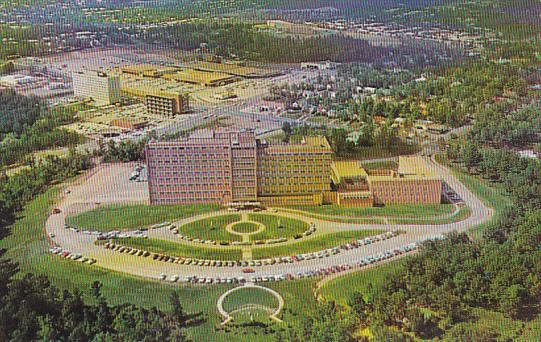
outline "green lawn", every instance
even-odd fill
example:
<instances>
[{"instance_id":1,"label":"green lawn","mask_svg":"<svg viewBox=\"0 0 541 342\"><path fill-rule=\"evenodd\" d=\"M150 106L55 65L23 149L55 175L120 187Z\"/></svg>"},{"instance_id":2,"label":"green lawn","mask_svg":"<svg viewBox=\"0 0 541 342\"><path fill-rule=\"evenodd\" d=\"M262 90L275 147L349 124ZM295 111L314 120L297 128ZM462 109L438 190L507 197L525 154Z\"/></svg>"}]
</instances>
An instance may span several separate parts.
<instances>
[{"instance_id":1,"label":"green lawn","mask_svg":"<svg viewBox=\"0 0 541 342\"><path fill-rule=\"evenodd\" d=\"M152 252L165 254L171 256L202 259L221 260L240 260L242 255L241 250L237 248L215 248L203 246L192 246L187 244L149 238L148 239L134 238L125 238L117 240L119 244L130 247L145 250Z\"/></svg>"},{"instance_id":2,"label":"green lawn","mask_svg":"<svg viewBox=\"0 0 541 342\"><path fill-rule=\"evenodd\" d=\"M289 238L302 233L309 229L308 223L295 219L276 215L260 214L248 214L249 220L261 223L267 227L263 232L250 236L252 240L262 240L283 237Z\"/></svg>"},{"instance_id":3,"label":"green lawn","mask_svg":"<svg viewBox=\"0 0 541 342\"><path fill-rule=\"evenodd\" d=\"M438 216L451 214L454 210L454 206L451 204L439 204L435 205L389 205L382 207L357 207L347 208L336 205L324 205L318 206L314 205L308 206L294 206L288 207L296 210L300 210L322 215L337 216L341 216L353 218L372 217L379 217L383 216L390 217L416 217Z\"/></svg>"},{"instance_id":4,"label":"green lawn","mask_svg":"<svg viewBox=\"0 0 541 342\"><path fill-rule=\"evenodd\" d=\"M345 306L355 292L366 292L369 286L377 287L386 279L398 272L405 263L405 259L401 259L396 261L376 266L376 267L365 270L352 273L333 279L325 283L319 290L320 295L325 299L332 300Z\"/></svg>"},{"instance_id":5,"label":"green lawn","mask_svg":"<svg viewBox=\"0 0 541 342\"><path fill-rule=\"evenodd\" d=\"M243 289L233 292L227 296L224 300L223 304L223 308L228 312L236 310L247 304L255 304L264 306L275 310L278 306L278 300L270 293L261 289L248 287Z\"/></svg>"},{"instance_id":6,"label":"green lawn","mask_svg":"<svg viewBox=\"0 0 541 342\"><path fill-rule=\"evenodd\" d=\"M383 233L385 230L359 230L357 231L350 231L334 233L322 235L297 242L294 245L290 244L281 245L269 247L256 247L252 249L253 259L261 259L274 257L287 256L318 251L330 248L369 236Z\"/></svg>"},{"instance_id":7,"label":"green lawn","mask_svg":"<svg viewBox=\"0 0 541 342\"><path fill-rule=\"evenodd\" d=\"M438 217L420 217L416 218L412 217L399 217L391 218L387 221L392 224L428 224L432 225L443 224L454 222L458 222L463 220L470 216L472 212L470 208L465 206L460 206L458 211L455 215Z\"/></svg>"},{"instance_id":8,"label":"green lawn","mask_svg":"<svg viewBox=\"0 0 541 342\"><path fill-rule=\"evenodd\" d=\"M67 217L66 223L85 229L103 231L103 232L115 230L130 229L135 229L148 226L166 221L172 221L190 217L196 215L219 210L220 206L216 204L199 204L195 205L176 205L172 206L154 205L118 205L106 206L89 211L73 216Z\"/></svg>"},{"instance_id":9,"label":"green lawn","mask_svg":"<svg viewBox=\"0 0 541 342\"><path fill-rule=\"evenodd\" d=\"M232 214L230 215L225 215L207 218L188 223L178 227L179 233L185 236L207 240L224 241L232 242L233 241L241 241L241 237L237 235L231 234L225 230L225 227L230 224L241 220L241 216L238 214Z\"/></svg>"},{"instance_id":10,"label":"green lawn","mask_svg":"<svg viewBox=\"0 0 541 342\"><path fill-rule=\"evenodd\" d=\"M233 225L232 228L235 232L242 233L252 233L257 231L260 227L260 226L254 223L248 222L240 222L238 223Z\"/></svg>"}]
</instances>

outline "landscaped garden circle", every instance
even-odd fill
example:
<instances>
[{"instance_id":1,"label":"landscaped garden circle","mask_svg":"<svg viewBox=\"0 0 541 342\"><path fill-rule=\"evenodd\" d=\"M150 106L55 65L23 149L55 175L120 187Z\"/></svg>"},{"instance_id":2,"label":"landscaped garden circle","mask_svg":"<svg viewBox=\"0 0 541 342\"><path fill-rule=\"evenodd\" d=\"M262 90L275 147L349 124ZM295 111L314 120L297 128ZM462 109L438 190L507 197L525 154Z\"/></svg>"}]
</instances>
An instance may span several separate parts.
<instances>
[{"instance_id":1,"label":"landscaped garden circle","mask_svg":"<svg viewBox=\"0 0 541 342\"><path fill-rule=\"evenodd\" d=\"M178 233L183 236L189 237L195 239L205 240L224 241L228 242L241 241L242 237L238 235L232 234L226 230L226 226L241 221L241 215L237 214L231 214L229 215L214 216L190 222L179 226L178 229Z\"/></svg>"},{"instance_id":2,"label":"landscaped garden circle","mask_svg":"<svg viewBox=\"0 0 541 342\"><path fill-rule=\"evenodd\" d=\"M250 222L239 222L232 225L231 226L231 230L238 233L243 234L251 234L256 232L262 228L264 229L266 228L262 225L256 223Z\"/></svg>"},{"instance_id":3,"label":"landscaped garden circle","mask_svg":"<svg viewBox=\"0 0 541 342\"><path fill-rule=\"evenodd\" d=\"M178 233L183 239L213 241L218 243L251 242L279 239L289 239L302 237L304 233L310 229L310 224L302 220L276 215L257 213L244 213L242 214L230 214L213 216L189 222L178 226Z\"/></svg>"}]
</instances>

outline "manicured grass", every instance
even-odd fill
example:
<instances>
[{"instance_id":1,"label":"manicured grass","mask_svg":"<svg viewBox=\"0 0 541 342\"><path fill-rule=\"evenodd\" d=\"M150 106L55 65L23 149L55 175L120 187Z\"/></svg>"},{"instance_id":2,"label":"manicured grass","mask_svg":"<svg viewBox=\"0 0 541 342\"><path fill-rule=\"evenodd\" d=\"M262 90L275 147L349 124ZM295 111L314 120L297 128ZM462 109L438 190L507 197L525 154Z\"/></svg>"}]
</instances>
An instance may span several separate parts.
<instances>
[{"instance_id":1,"label":"manicured grass","mask_svg":"<svg viewBox=\"0 0 541 342\"><path fill-rule=\"evenodd\" d=\"M131 229L135 229L167 221L173 221L213 211L219 210L220 206L216 204L198 204L196 205L176 205L172 206L152 205L120 205L106 206L82 213L75 216L67 217L66 222L77 227L90 230L96 230L104 232L114 230Z\"/></svg>"},{"instance_id":2,"label":"manicured grass","mask_svg":"<svg viewBox=\"0 0 541 342\"><path fill-rule=\"evenodd\" d=\"M385 223L385 216L377 217L360 217L356 218L352 217L332 216L313 213L307 211L303 211L302 215L309 218L320 219L333 222L344 223L348 223L371 224L381 224ZM294 213L298 213L295 209L283 208L281 210L288 212Z\"/></svg>"},{"instance_id":3,"label":"manicured grass","mask_svg":"<svg viewBox=\"0 0 541 342\"><path fill-rule=\"evenodd\" d=\"M277 215L259 214L249 214L249 220L261 223L266 226L266 229L262 232L251 236L251 240L262 240L283 237L289 238L302 233L309 229L308 223L295 219Z\"/></svg>"},{"instance_id":4,"label":"manicured grass","mask_svg":"<svg viewBox=\"0 0 541 342\"><path fill-rule=\"evenodd\" d=\"M264 290L257 288L252 288L248 287L240 290L235 291L230 294L224 299L223 306L226 311L229 312L242 308L244 305L251 304L261 305L267 307L271 309L276 309L278 306L278 300L270 293Z\"/></svg>"},{"instance_id":5,"label":"manicured grass","mask_svg":"<svg viewBox=\"0 0 541 342\"><path fill-rule=\"evenodd\" d=\"M460 206L458 212L454 215L438 217L426 217L428 218L420 217L416 218L410 217L401 217L391 218L387 221L392 224L428 224L432 225L443 224L462 221L471 215L472 211L469 207L465 206Z\"/></svg>"},{"instance_id":6,"label":"manicured grass","mask_svg":"<svg viewBox=\"0 0 541 342\"><path fill-rule=\"evenodd\" d=\"M255 247L252 252L254 259L260 259L283 256L288 256L305 253L314 252L333 247L366 237L383 233L385 230L360 230L356 231L348 231L322 235L304 240L300 240L294 244L290 244L268 247Z\"/></svg>"},{"instance_id":7,"label":"manicured grass","mask_svg":"<svg viewBox=\"0 0 541 342\"><path fill-rule=\"evenodd\" d=\"M225 227L230 224L241 220L241 216L238 214L232 214L230 215L225 215L202 219L182 225L178 229L180 234L194 238L219 241L241 241L241 237L230 233L226 231Z\"/></svg>"},{"instance_id":8,"label":"manicured grass","mask_svg":"<svg viewBox=\"0 0 541 342\"><path fill-rule=\"evenodd\" d=\"M217 260L237 260L241 259L241 250L236 248L215 248L203 246L193 246L182 243L177 243L168 241L149 238L150 239L132 238L117 239L118 244L151 252L165 254L170 256Z\"/></svg>"},{"instance_id":9,"label":"manicured grass","mask_svg":"<svg viewBox=\"0 0 541 342\"><path fill-rule=\"evenodd\" d=\"M262 323L267 324L272 323L269 313L265 310L261 308L252 308L232 313L231 315L233 318L233 324L248 324L256 322L257 323Z\"/></svg>"},{"instance_id":10,"label":"manicured grass","mask_svg":"<svg viewBox=\"0 0 541 342\"><path fill-rule=\"evenodd\" d=\"M45 222L61 191L61 188L52 188L42 195L38 196L18 215L17 222L11 226L11 234L0 241L0 248L8 248L7 257L19 263L20 270L19 277L26 273L42 274L48 276L52 284L63 290L79 290L87 302L95 302L95 298L92 294L91 287L95 280L102 284L101 294L113 305L128 303L139 305L149 308L154 307L164 310L171 310L170 304L167 299L170 292L175 290L179 293L181 302L186 312L200 314L207 318L202 324L188 328L187 334L193 341L216 341L220 342L243 341L275 341L274 335L263 335L260 330L257 336L235 332L218 332L214 329L222 320L216 309L216 303L220 295L232 286L225 285L200 286L163 283L100 268L98 264L91 266L60 258L48 252L49 245L44 227ZM280 292L286 301L286 309L295 311L287 312L289 319L294 319L316 305L310 289L315 280L311 279L301 281L270 284L268 286Z\"/></svg>"},{"instance_id":11,"label":"manicured grass","mask_svg":"<svg viewBox=\"0 0 541 342\"><path fill-rule=\"evenodd\" d=\"M436 205L389 205L382 207L359 207L347 208L336 205L308 206L292 206L288 208L314 213L322 215L337 216L342 216L350 218L375 217L387 216L388 217L418 217L437 216L451 214L454 210L454 206L450 204L438 204Z\"/></svg>"},{"instance_id":12,"label":"manicured grass","mask_svg":"<svg viewBox=\"0 0 541 342\"><path fill-rule=\"evenodd\" d=\"M355 292L359 292L366 293L369 286L377 287L386 279L397 273L403 266L405 262L405 259L401 259L396 261L376 266L376 267L364 270L338 277L327 282L319 289L319 293L323 298L334 301L343 305L346 305Z\"/></svg>"},{"instance_id":13,"label":"manicured grass","mask_svg":"<svg viewBox=\"0 0 541 342\"><path fill-rule=\"evenodd\" d=\"M240 222L236 224L235 224L231 227L235 232L242 233L251 233L256 232L259 228L260 230L260 226L254 223L248 222Z\"/></svg>"}]
</instances>

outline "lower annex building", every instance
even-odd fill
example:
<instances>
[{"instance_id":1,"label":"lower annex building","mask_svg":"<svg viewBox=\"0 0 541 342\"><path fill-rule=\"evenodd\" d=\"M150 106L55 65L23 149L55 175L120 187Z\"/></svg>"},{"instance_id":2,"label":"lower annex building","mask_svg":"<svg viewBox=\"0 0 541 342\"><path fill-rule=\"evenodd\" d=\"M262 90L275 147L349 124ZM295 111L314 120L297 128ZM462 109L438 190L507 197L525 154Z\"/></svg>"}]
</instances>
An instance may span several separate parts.
<instances>
[{"instance_id":1,"label":"lower annex building","mask_svg":"<svg viewBox=\"0 0 541 342\"><path fill-rule=\"evenodd\" d=\"M146 148L146 156L148 168L150 203L158 204L220 203L226 205L261 205L266 206L335 204L345 206L369 206L386 204L409 203L430 204L441 203L442 180L431 171L421 157L400 158L398 170L387 173L370 174L362 168L358 162L334 162L332 149L325 137L305 137L301 142L292 144L269 144L256 138L253 131L236 132L212 132L210 136L184 138L176 141L150 141Z\"/></svg>"}]
</instances>

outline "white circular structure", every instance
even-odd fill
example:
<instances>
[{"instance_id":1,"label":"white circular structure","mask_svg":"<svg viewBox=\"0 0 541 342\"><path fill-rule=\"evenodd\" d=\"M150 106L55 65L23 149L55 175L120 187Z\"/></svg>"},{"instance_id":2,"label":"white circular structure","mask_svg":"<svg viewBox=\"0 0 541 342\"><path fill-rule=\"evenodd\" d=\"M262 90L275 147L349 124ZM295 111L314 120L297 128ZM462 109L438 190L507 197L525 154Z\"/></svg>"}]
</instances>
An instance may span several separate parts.
<instances>
[{"instance_id":1,"label":"white circular structure","mask_svg":"<svg viewBox=\"0 0 541 342\"><path fill-rule=\"evenodd\" d=\"M284 304L284 299L279 293L272 289L265 287L256 285L252 283L246 283L245 285L233 288L227 291L220 296L217 302L217 308L219 312L224 318L222 325L224 325L234 319L231 314L242 311L252 309L258 309L263 310L269 312L269 317L274 320L278 322L282 322L278 317L283 308ZM275 309L259 304L248 304L239 309L235 310L231 312L227 312L223 307L223 302L231 293L246 289L249 288L254 288L262 290L267 292L273 295L277 299L278 303L278 307Z\"/></svg>"}]
</instances>

